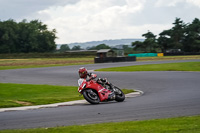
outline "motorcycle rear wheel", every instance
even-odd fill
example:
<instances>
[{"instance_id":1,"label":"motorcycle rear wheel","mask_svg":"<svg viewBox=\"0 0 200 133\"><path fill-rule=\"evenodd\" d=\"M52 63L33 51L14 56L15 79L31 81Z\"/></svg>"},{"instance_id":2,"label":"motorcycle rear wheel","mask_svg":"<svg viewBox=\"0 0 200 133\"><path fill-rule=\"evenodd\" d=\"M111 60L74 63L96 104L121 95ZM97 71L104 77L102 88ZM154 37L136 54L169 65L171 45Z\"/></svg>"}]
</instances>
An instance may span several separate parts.
<instances>
[{"instance_id":1,"label":"motorcycle rear wheel","mask_svg":"<svg viewBox=\"0 0 200 133\"><path fill-rule=\"evenodd\" d=\"M94 104L98 104L100 101L98 94L93 90L91 89L86 89L88 90L84 90L82 94L83 94L84 97L89 103Z\"/></svg>"},{"instance_id":2,"label":"motorcycle rear wheel","mask_svg":"<svg viewBox=\"0 0 200 133\"><path fill-rule=\"evenodd\" d=\"M125 99L125 95L122 91L122 90L115 86L114 85L115 91L115 100L118 102L123 102Z\"/></svg>"}]
</instances>

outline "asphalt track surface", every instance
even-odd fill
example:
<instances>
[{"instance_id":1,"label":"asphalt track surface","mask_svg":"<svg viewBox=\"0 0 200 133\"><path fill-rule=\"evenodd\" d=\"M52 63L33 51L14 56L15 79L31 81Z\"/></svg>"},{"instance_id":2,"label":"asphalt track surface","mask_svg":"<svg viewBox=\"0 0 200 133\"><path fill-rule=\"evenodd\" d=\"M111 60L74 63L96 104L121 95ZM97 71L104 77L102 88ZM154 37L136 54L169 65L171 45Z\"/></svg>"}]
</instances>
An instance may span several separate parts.
<instances>
[{"instance_id":1,"label":"asphalt track surface","mask_svg":"<svg viewBox=\"0 0 200 133\"><path fill-rule=\"evenodd\" d=\"M200 115L200 72L186 72L164 71L157 71L155 72L94 72L100 77L107 77L110 82L122 88L134 89L138 89L144 92L142 96L134 98L127 98L123 103L112 102L95 105L86 104L86 105L65 106L54 108L47 108L32 110L19 111L1 112L0 115L0 130L7 129L35 128L42 127L51 127L60 126L77 125L106 122L130 121L172 117L185 116ZM67 85L77 86L78 75L77 71L80 66L67 66L63 67L34 68L28 69L2 70L0 72L0 83L14 83L37 84ZM118 66L125 66L145 64L155 64L177 62L200 61L200 60L177 60L175 61L154 61L138 62L116 63L95 64L87 65L83 65L90 70Z\"/></svg>"}]
</instances>

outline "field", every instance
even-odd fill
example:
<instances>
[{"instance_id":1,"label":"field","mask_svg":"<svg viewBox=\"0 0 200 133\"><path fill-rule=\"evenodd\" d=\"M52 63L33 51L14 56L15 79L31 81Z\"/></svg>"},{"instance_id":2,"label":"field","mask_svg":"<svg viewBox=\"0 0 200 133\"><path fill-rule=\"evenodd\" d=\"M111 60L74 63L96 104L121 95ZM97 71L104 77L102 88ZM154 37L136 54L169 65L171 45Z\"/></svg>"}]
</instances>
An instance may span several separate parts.
<instances>
[{"instance_id":1,"label":"field","mask_svg":"<svg viewBox=\"0 0 200 133\"><path fill-rule=\"evenodd\" d=\"M92 58L33 58L31 59L0 59L0 70L12 69L27 68L47 67L62 66L75 65L88 64L92 64L94 59Z\"/></svg>"},{"instance_id":2,"label":"field","mask_svg":"<svg viewBox=\"0 0 200 133\"><path fill-rule=\"evenodd\" d=\"M85 57L81 58L38 58L20 59L0 59L0 70L12 69L29 68L46 67L61 66L76 65L89 64L93 64L94 62L94 57L90 57L84 58ZM154 57L139 57L138 56L137 61L151 61L168 60L178 60L195 59L200 59L200 55L193 55L189 56L172 56Z\"/></svg>"},{"instance_id":3,"label":"field","mask_svg":"<svg viewBox=\"0 0 200 133\"><path fill-rule=\"evenodd\" d=\"M62 86L46 85L42 85L22 84L2 83L0 83L0 89L1 87L0 94L0 108L13 107L27 106L36 105L48 104L55 103L71 101L84 99L82 95L81 97L77 90L77 86ZM122 89L122 90L125 94L133 92L133 90Z\"/></svg>"},{"instance_id":4,"label":"field","mask_svg":"<svg viewBox=\"0 0 200 133\"><path fill-rule=\"evenodd\" d=\"M168 56L154 57L137 57L137 61L154 61L169 60L181 60L196 59L200 59L200 55L188 55L186 56Z\"/></svg>"},{"instance_id":5,"label":"field","mask_svg":"<svg viewBox=\"0 0 200 133\"><path fill-rule=\"evenodd\" d=\"M42 133L46 132L51 133L200 133L200 116L193 116L189 117L181 117L175 118L161 119L142 121L133 121L109 123L93 124L88 125L68 126L64 127L46 128L29 129L11 130L4 130L0 131L2 133Z\"/></svg>"},{"instance_id":6,"label":"field","mask_svg":"<svg viewBox=\"0 0 200 133\"><path fill-rule=\"evenodd\" d=\"M200 62L184 62L182 63L173 63L157 64L140 65L133 66L119 67L107 68L95 70L98 71L113 71L117 72L118 71L128 72L133 71L200 71Z\"/></svg>"}]
</instances>

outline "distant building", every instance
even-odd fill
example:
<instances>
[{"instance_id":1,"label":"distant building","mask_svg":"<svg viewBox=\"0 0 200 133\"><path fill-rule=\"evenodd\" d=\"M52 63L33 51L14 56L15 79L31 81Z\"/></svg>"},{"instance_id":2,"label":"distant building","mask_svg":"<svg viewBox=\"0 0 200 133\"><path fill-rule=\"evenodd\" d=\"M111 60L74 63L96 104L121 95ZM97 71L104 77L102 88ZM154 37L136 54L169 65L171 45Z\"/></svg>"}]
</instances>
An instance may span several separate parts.
<instances>
[{"instance_id":1,"label":"distant building","mask_svg":"<svg viewBox=\"0 0 200 133\"><path fill-rule=\"evenodd\" d=\"M136 61L136 57L134 56L130 57L118 56L117 55L112 49L102 49L98 51L97 52L97 57L94 58L94 62L96 63L100 63L113 62L121 62L132 61ZM120 55L123 55L123 49L120 54L119 52ZM120 52L120 50L117 51Z\"/></svg>"},{"instance_id":2,"label":"distant building","mask_svg":"<svg viewBox=\"0 0 200 133\"><path fill-rule=\"evenodd\" d=\"M115 57L116 55L114 51L110 49L102 49L98 51L97 52L97 57L100 58L111 57Z\"/></svg>"}]
</instances>

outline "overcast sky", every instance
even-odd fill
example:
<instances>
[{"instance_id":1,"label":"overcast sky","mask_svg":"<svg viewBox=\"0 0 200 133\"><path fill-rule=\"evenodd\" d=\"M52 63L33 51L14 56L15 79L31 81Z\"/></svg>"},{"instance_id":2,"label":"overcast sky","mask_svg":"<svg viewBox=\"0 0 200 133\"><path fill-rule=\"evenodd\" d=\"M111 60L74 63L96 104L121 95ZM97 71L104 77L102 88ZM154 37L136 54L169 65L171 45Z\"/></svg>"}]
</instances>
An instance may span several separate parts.
<instances>
[{"instance_id":1,"label":"overcast sky","mask_svg":"<svg viewBox=\"0 0 200 133\"><path fill-rule=\"evenodd\" d=\"M97 41L101 40L114 39L137 38L142 38L141 35L149 30L157 35L163 30L171 28L174 21L176 17L180 18L186 23L190 23L196 18L200 18L200 0L0 0L0 20L2 21L10 19L13 19L18 22L24 19L30 20L39 19L44 23L48 25L49 29L53 29L53 28L57 30L57 38L56 43L60 44L76 42Z\"/></svg>"}]
</instances>

